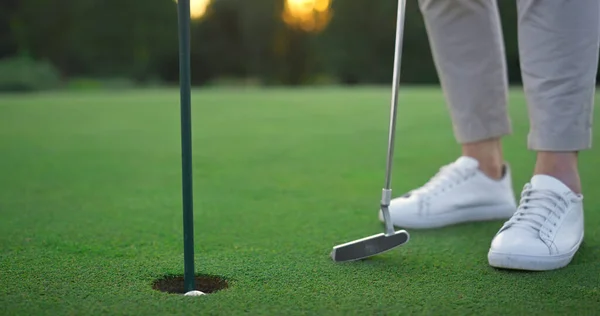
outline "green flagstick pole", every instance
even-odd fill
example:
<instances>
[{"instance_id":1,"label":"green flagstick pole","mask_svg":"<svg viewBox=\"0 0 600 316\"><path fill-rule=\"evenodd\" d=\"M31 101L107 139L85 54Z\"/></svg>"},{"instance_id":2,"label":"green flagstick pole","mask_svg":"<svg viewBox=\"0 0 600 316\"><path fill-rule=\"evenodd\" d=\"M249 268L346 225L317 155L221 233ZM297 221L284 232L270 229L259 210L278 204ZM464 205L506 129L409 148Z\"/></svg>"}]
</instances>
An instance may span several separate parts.
<instances>
[{"instance_id":1,"label":"green flagstick pole","mask_svg":"<svg viewBox=\"0 0 600 316\"><path fill-rule=\"evenodd\" d=\"M193 232L193 201L192 178L192 153L191 130L191 98L190 25L190 0L178 0L179 49L180 93L181 123L182 172L183 223L184 251L184 280L185 292L195 291L194 245Z\"/></svg>"}]
</instances>

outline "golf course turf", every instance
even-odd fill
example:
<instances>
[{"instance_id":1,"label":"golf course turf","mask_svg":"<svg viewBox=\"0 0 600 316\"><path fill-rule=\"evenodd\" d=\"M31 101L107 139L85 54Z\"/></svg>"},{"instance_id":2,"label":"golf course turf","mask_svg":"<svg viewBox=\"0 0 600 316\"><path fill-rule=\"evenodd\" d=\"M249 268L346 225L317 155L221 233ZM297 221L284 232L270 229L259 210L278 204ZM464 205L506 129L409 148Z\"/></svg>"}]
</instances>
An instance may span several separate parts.
<instances>
[{"instance_id":1,"label":"golf course turf","mask_svg":"<svg viewBox=\"0 0 600 316\"><path fill-rule=\"evenodd\" d=\"M382 232L377 214L384 177L390 94L389 87L258 89L241 90L217 88L192 91L195 240L196 273L221 277L229 287L202 297L187 297L153 290L153 283L166 275L183 275L179 91L175 89L62 92L0 96L0 315L237 315L423 314L444 315L582 315L598 313L600 306L600 147L581 153L580 162L585 200L585 242L571 264L562 270L534 273L496 270L487 265L488 245L503 221L464 224L437 230L408 230L412 239L403 247L362 262L334 264L328 255L335 245ZM392 188L395 197L427 181L441 166L455 159L459 153L441 91L436 88L407 88L401 88ZM535 155L526 149L528 121L525 99L519 87L510 92L510 112L515 133L504 140L505 157L512 165L515 195L531 176ZM600 140L600 124L593 134Z\"/></svg>"}]
</instances>

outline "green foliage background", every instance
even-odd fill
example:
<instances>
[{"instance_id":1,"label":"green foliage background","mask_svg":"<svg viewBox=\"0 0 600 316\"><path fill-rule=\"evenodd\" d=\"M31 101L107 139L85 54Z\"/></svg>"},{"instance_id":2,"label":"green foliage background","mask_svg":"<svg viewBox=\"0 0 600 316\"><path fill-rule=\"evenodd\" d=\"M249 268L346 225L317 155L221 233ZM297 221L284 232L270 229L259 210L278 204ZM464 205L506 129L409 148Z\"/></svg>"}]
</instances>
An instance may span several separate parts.
<instances>
[{"instance_id":1,"label":"green foliage background","mask_svg":"<svg viewBox=\"0 0 600 316\"><path fill-rule=\"evenodd\" d=\"M192 36L193 85L217 83L239 84L292 85L334 83L351 84L387 84L391 82L397 0L391 0L332 0L333 17L328 27L320 34L308 34L292 29L283 23L281 16L284 0L213 0L205 17L193 23ZM0 59L26 56L55 65L63 81L78 78L124 78L136 84L175 84L178 77L177 12L176 3L171 0L63 0L59 1L37 0L5 0L0 3ZM427 36L417 1L411 0L407 3L406 24L402 78L403 82L430 84L437 84L437 77L431 56ZM516 6L515 1L499 1L503 24L511 83L520 83L520 73L518 56ZM13 76L4 71L0 76Z\"/></svg>"}]
</instances>

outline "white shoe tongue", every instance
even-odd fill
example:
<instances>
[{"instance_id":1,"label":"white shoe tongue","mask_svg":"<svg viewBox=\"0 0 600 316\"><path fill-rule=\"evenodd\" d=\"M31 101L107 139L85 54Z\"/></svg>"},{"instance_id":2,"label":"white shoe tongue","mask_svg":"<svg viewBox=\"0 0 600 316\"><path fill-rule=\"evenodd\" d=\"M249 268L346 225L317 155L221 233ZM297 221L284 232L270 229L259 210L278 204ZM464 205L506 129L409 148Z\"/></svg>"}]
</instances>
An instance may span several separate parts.
<instances>
[{"instance_id":1,"label":"white shoe tongue","mask_svg":"<svg viewBox=\"0 0 600 316\"><path fill-rule=\"evenodd\" d=\"M460 156L454 163L454 165L462 169L467 169L476 168L480 165L479 164L477 160L473 158L465 156Z\"/></svg>"},{"instance_id":2,"label":"white shoe tongue","mask_svg":"<svg viewBox=\"0 0 600 316\"><path fill-rule=\"evenodd\" d=\"M545 175L534 175L530 182L533 188L539 190L548 190L563 194L571 191L566 185L559 180L553 177Z\"/></svg>"}]
</instances>

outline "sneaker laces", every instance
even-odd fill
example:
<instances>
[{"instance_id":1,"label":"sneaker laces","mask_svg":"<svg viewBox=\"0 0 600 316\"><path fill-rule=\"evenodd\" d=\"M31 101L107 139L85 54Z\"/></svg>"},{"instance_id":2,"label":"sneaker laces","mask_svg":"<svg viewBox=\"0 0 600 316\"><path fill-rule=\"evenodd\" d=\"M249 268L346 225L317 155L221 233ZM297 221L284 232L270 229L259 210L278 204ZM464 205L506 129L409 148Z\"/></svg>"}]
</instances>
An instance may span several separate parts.
<instances>
[{"instance_id":1,"label":"sneaker laces","mask_svg":"<svg viewBox=\"0 0 600 316\"><path fill-rule=\"evenodd\" d=\"M552 232L553 227L557 226L557 220L562 217L569 205L569 203L564 197L557 193L549 190L541 190L533 189L531 185L527 184L522 193L519 207L511 219L507 223L506 227L510 226L523 228L530 231L537 233L546 228L548 232ZM549 227L544 225L551 225Z\"/></svg>"},{"instance_id":2,"label":"sneaker laces","mask_svg":"<svg viewBox=\"0 0 600 316\"><path fill-rule=\"evenodd\" d=\"M473 170L461 168L455 166L451 164L441 167L437 173L432 177L421 187L413 191L415 192L413 193L430 194L434 195L447 189L459 184L473 174Z\"/></svg>"}]
</instances>

